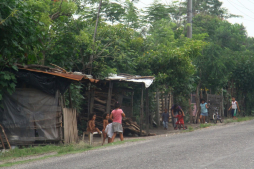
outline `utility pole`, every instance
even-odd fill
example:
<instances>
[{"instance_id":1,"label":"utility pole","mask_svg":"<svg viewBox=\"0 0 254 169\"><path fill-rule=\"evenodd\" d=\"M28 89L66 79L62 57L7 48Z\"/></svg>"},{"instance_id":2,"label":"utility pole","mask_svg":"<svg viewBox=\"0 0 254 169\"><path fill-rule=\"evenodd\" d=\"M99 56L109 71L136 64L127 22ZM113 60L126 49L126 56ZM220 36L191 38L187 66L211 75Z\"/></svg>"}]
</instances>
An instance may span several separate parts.
<instances>
[{"instance_id":1,"label":"utility pole","mask_svg":"<svg viewBox=\"0 0 254 169\"><path fill-rule=\"evenodd\" d=\"M187 31L187 36L188 38L192 38L192 0L186 0L188 1L187 4L187 24L188 22Z\"/></svg>"},{"instance_id":2,"label":"utility pole","mask_svg":"<svg viewBox=\"0 0 254 169\"><path fill-rule=\"evenodd\" d=\"M97 14L96 22L93 38L93 43L92 50L93 48L93 53L91 56L90 54L89 67L90 65L89 70L88 74L92 74L92 64L94 56L94 48L96 39L97 31L98 24L99 20L101 7L102 3L102 0L100 0L100 1Z\"/></svg>"}]
</instances>

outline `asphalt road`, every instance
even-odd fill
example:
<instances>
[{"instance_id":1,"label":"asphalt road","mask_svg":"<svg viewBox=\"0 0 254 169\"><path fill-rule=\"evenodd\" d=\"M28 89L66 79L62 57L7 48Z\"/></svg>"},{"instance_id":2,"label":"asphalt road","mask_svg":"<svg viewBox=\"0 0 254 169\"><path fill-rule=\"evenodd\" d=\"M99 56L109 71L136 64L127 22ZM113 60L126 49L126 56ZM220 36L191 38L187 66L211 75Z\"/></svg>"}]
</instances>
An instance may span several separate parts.
<instances>
[{"instance_id":1,"label":"asphalt road","mask_svg":"<svg viewBox=\"0 0 254 169\"><path fill-rule=\"evenodd\" d=\"M42 160L25 164L17 165L10 168L25 169L87 169L91 168L96 169L118 169L122 168L135 169L163 169L167 168L174 169L191 169L189 168L200 169L225 169L254 168L254 120L242 123L232 124L224 126L218 126L187 133L178 134L165 136L138 142L124 144L86 152L78 154L74 154Z\"/></svg>"}]
</instances>

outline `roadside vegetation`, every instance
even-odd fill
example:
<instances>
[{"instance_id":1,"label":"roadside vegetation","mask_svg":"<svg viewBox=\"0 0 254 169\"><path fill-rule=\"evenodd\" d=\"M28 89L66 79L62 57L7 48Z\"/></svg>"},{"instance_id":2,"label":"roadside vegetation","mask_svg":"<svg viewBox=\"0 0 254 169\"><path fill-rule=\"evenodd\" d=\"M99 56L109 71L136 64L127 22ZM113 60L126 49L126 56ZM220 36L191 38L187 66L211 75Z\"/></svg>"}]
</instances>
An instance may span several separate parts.
<instances>
[{"instance_id":1,"label":"roadside vegetation","mask_svg":"<svg viewBox=\"0 0 254 169\"><path fill-rule=\"evenodd\" d=\"M248 36L244 25L227 22L227 18L240 17L228 12L228 10L222 7L222 2L218 0L193 0L193 39L187 39L187 24L186 20L187 5L185 1L173 1L168 4L157 1L142 10L135 7L139 0L119 0L113 1L103 0L99 15L97 32L95 28L98 8L100 1L96 0L40 0L3 0L0 4L0 47L0 101L4 92L12 93L15 89L16 78L12 71L18 71L16 64L38 64L48 66L55 64L69 71L77 71L93 75L94 78L103 79L111 73L123 73L146 76L155 76L156 80L149 90L151 97L153 92L158 91L167 94L171 93L174 97L174 102L179 102L184 110L188 110L188 104L189 94L206 90L210 94L219 94L223 91L226 108L232 94L236 97L241 109L246 112L251 112L254 98L254 90L252 86L254 77L254 60L253 56L254 48L254 38ZM76 84L71 87L72 103L79 113L85 100L80 91L82 86ZM140 106L140 91L135 90L134 107ZM133 111L137 119L139 118L139 108ZM155 105L151 102L149 110L156 110Z\"/></svg>"}]
</instances>

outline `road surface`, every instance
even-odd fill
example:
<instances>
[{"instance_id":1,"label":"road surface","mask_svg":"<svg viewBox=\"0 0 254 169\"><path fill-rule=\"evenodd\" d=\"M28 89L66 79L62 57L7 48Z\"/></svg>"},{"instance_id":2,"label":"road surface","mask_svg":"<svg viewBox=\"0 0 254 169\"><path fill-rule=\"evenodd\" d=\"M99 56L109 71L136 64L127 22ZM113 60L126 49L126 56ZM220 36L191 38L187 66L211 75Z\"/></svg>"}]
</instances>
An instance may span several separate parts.
<instances>
[{"instance_id":1,"label":"road surface","mask_svg":"<svg viewBox=\"0 0 254 169\"><path fill-rule=\"evenodd\" d=\"M24 169L104 169L164 169L168 168L173 169L200 169L235 169L254 168L254 138L253 134L254 128L254 121L250 121L222 126L218 126L187 133L178 134L165 136L132 143L127 143L120 145L108 147L77 154L68 155L41 160L25 164L20 164L9 168Z\"/></svg>"}]
</instances>

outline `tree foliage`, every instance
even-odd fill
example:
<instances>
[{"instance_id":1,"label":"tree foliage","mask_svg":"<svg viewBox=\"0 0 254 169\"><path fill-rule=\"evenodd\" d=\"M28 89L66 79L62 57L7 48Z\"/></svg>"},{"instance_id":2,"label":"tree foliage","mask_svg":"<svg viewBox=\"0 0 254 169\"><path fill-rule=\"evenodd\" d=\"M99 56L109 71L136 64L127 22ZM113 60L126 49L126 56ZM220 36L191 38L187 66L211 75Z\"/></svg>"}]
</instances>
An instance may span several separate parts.
<instances>
[{"instance_id":1,"label":"tree foliage","mask_svg":"<svg viewBox=\"0 0 254 169\"><path fill-rule=\"evenodd\" d=\"M152 75L156 76L155 87L169 91L182 97L195 90L197 86L204 88L210 88L215 92L228 87L228 82L232 80L239 93L243 95L247 92L253 92L252 81L254 74L252 53L254 52L254 39L248 37L244 26L240 24L231 24L225 19L235 16L227 12L219 0L193 0L193 40L186 39L186 18L187 6L186 2L175 1L166 5L156 1L143 11L139 10L136 6L136 1L127 0L103 1L95 41L93 39L99 0L13 0L3 0L0 5L0 101L3 91L13 92L15 88L16 78L11 72L18 70L14 63L27 64L37 64L48 65L52 63L60 66L69 71L79 71L87 74L90 63L90 57L93 56L92 65L92 75L96 78L103 79L111 73L124 73L144 75ZM243 98L248 102L252 99L251 94ZM77 97L77 107L80 104L81 97ZM71 87L76 90L74 95L78 93L80 88Z\"/></svg>"}]
</instances>

